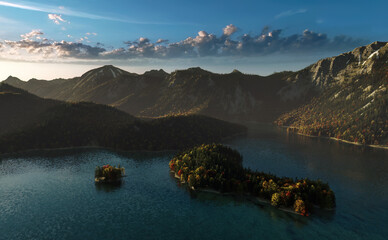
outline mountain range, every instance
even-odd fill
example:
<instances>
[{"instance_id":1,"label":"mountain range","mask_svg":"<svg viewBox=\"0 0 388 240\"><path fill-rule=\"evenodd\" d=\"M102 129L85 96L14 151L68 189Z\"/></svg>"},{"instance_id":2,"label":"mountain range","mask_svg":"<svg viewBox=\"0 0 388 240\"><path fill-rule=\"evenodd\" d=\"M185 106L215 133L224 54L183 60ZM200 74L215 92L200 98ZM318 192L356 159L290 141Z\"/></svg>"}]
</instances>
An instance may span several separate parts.
<instances>
[{"instance_id":1,"label":"mountain range","mask_svg":"<svg viewBox=\"0 0 388 240\"><path fill-rule=\"evenodd\" d=\"M80 77L69 79L56 79L49 81L33 79L25 82L13 77L6 79L4 83L26 90L41 97L73 102L88 101L112 106L138 117L152 118L173 115L199 114L226 120L240 120L271 121L282 112L293 107L299 106L301 102L310 93L304 93L290 101L285 105L278 92L282 89L290 85L286 80L290 73L288 72L279 73L266 77L244 74L236 70L228 74L217 74L198 68L192 68L185 70L178 70L169 74L161 70L154 70L141 74L130 73L110 65L88 71Z\"/></svg>"},{"instance_id":2,"label":"mountain range","mask_svg":"<svg viewBox=\"0 0 388 240\"><path fill-rule=\"evenodd\" d=\"M174 115L200 114L229 121L245 121L274 122L279 125L290 127L302 134L327 136L367 144L384 144L387 140L387 80L388 42L374 42L368 45L357 48L352 51L336 56L323 59L299 71L294 72L288 71L277 73L267 76L244 74L236 70L227 74L217 74L198 68L191 68L167 73L162 70L153 70L140 74L130 73L110 65L91 70L79 77L68 79L41 80L33 79L26 82L10 76L3 82L44 98L74 102L85 101L110 105L137 117L146 118L155 118ZM376 117L375 126L369 130L374 137L363 137L364 142L354 135L364 130L367 121L372 121L372 117ZM334 130L327 127L334 121L341 122Z\"/></svg>"}]
</instances>

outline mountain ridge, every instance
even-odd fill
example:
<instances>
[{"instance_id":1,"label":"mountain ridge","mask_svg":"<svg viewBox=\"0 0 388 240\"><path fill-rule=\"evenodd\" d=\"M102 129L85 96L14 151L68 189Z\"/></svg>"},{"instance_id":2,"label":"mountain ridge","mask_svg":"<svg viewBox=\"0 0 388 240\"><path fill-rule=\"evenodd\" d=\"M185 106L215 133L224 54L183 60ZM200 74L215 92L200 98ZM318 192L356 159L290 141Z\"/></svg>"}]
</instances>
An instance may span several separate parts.
<instances>
[{"instance_id":1,"label":"mountain ridge","mask_svg":"<svg viewBox=\"0 0 388 240\"><path fill-rule=\"evenodd\" d=\"M169 74L162 70L153 70L140 74L134 74L123 71L118 74L112 74L119 69L112 66L105 66L88 71L79 77L64 80L58 79L50 81L30 80L26 82L7 79L3 82L25 89L41 97L73 102L82 101L91 101L97 103L111 105L129 113L141 117L156 117L169 115L197 113L226 120L246 118L260 108L268 91L275 94L275 90L269 85L282 85L286 84L284 77L289 72L278 73L268 77L244 74L236 71L225 74L216 74L200 68L191 68L183 70L177 70ZM264 119L269 114L271 119L277 114L272 113L255 115ZM259 80L269 87L251 87L259 84Z\"/></svg>"},{"instance_id":2,"label":"mountain ridge","mask_svg":"<svg viewBox=\"0 0 388 240\"><path fill-rule=\"evenodd\" d=\"M141 74L130 73L110 65L103 66L89 71L78 77L65 80L39 81L31 80L24 83L13 79L4 81L29 91L42 97L74 102L81 101L88 101L113 106L128 113L140 117L152 118L171 115L200 114L229 121L251 121L272 122L282 114L309 102L313 98L320 95L325 90L335 85L340 88L359 76L373 73L377 63L386 58L386 51L378 51L387 48L388 42L374 42L368 45L359 47L351 51L335 56L320 60L299 71L294 72L286 71L266 76L262 76L242 73L237 70L223 74L213 73L198 67L179 70L168 73L162 70L151 70Z\"/></svg>"}]
</instances>

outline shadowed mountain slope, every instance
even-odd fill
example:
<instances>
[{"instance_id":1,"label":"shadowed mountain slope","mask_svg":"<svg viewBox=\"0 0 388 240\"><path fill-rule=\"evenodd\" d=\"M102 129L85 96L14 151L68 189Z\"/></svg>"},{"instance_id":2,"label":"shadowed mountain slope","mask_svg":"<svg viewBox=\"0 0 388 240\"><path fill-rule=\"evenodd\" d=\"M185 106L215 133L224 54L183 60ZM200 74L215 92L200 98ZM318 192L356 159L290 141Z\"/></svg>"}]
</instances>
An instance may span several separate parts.
<instances>
[{"instance_id":1,"label":"shadowed mountain slope","mask_svg":"<svg viewBox=\"0 0 388 240\"><path fill-rule=\"evenodd\" d=\"M107 147L120 150L158 150L187 148L198 144L216 142L224 138L244 133L247 129L242 126L203 116L194 115L162 118L150 120L141 120L115 108L109 106L85 102L72 103L40 98L27 92L5 84L0 84L0 111L2 115L0 127L0 153L19 151L31 149L54 148L86 146L96 146Z\"/></svg>"},{"instance_id":2,"label":"shadowed mountain slope","mask_svg":"<svg viewBox=\"0 0 388 240\"><path fill-rule=\"evenodd\" d=\"M289 76L290 72L277 73L267 77L243 74L237 71L227 74L217 74L206 71L200 68L192 68L184 70L178 70L170 74L163 71L152 70L141 75L130 73L112 66L105 66L87 72L80 77L65 80L59 79L48 81L32 79L27 82L21 81L11 77L4 82L21 88L42 97L68 101L89 101L97 103L110 105L136 116L143 117L159 117L168 115L187 114L201 114L227 120L245 120L268 121L272 120L282 112L293 106L298 106L301 100L304 101L305 96L289 101L286 106L278 94L278 90L290 84L284 79Z\"/></svg>"}]
</instances>

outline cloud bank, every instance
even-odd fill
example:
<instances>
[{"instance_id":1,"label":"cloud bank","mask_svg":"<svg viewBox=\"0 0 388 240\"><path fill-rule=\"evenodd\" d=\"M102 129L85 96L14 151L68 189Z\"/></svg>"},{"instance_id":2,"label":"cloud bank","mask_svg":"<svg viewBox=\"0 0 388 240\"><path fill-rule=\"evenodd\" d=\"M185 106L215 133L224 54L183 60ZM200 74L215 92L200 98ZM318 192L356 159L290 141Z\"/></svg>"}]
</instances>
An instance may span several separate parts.
<instances>
[{"instance_id":1,"label":"cloud bank","mask_svg":"<svg viewBox=\"0 0 388 240\"><path fill-rule=\"evenodd\" d=\"M365 40L356 39L346 36L336 36L330 39L325 33L317 33L306 29L302 33L284 36L282 29L271 30L266 26L260 34L244 34L235 36L239 29L231 23L224 28L220 36L203 31L199 31L197 35L177 42L171 42L166 39L158 39L154 42L147 38L141 37L134 41L124 41L122 47L111 49L106 49L103 44L99 43L93 46L79 42L61 41L49 40L43 37L44 33L39 30L34 30L29 33L21 35L21 39L17 41L9 41L7 40L0 42L0 58L7 59L39 60L40 59L94 59L98 60L121 59L136 59L151 58L162 59L185 58L218 57L227 57L231 56L248 57L263 56L278 53L284 54L303 53L326 51L345 51L361 45L366 44ZM94 33L87 33L87 35L98 35ZM53 18L57 20L62 21L57 18Z\"/></svg>"}]
</instances>

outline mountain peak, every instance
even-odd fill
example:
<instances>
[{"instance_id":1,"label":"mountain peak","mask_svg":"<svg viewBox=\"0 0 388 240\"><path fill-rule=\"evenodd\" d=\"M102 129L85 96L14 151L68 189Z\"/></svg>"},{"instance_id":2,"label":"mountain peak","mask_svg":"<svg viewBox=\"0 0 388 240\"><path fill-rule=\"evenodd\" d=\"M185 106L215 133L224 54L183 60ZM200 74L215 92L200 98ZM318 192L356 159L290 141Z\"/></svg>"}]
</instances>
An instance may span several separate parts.
<instances>
[{"instance_id":1,"label":"mountain peak","mask_svg":"<svg viewBox=\"0 0 388 240\"><path fill-rule=\"evenodd\" d=\"M152 70L144 72L144 74L142 75L148 76L163 77L167 76L169 74L162 69L158 69L160 70Z\"/></svg>"},{"instance_id":2,"label":"mountain peak","mask_svg":"<svg viewBox=\"0 0 388 240\"><path fill-rule=\"evenodd\" d=\"M96 69L100 69L110 71L121 71L123 72L123 70L120 70L122 69L116 67L113 65L105 65L99 68Z\"/></svg>"},{"instance_id":3,"label":"mountain peak","mask_svg":"<svg viewBox=\"0 0 388 240\"><path fill-rule=\"evenodd\" d=\"M7 76L9 77L5 80L3 81L9 81L7 82L12 81L22 81L18 78L16 77L9 75L11 76Z\"/></svg>"},{"instance_id":4,"label":"mountain peak","mask_svg":"<svg viewBox=\"0 0 388 240\"><path fill-rule=\"evenodd\" d=\"M189 71L198 72L209 72L199 67L193 67L191 68L186 69Z\"/></svg>"},{"instance_id":5,"label":"mountain peak","mask_svg":"<svg viewBox=\"0 0 388 240\"><path fill-rule=\"evenodd\" d=\"M122 70L118 68L113 65L105 65L101 67L101 68L105 69L109 69L116 70L118 70L116 69Z\"/></svg>"},{"instance_id":6,"label":"mountain peak","mask_svg":"<svg viewBox=\"0 0 388 240\"><path fill-rule=\"evenodd\" d=\"M82 75L81 78L87 79L92 78L107 79L111 79L116 78L122 75L127 74L131 74L123 70L112 65L104 65L104 66L94 69L91 70Z\"/></svg>"},{"instance_id":7,"label":"mountain peak","mask_svg":"<svg viewBox=\"0 0 388 240\"><path fill-rule=\"evenodd\" d=\"M2 82L13 86L19 87L22 86L25 82L16 77L10 76L5 80Z\"/></svg>"},{"instance_id":8,"label":"mountain peak","mask_svg":"<svg viewBox=\"0 0 388 240\"><path fill-rule=\"evenodd\" d=\"M367 59L371 56L370 55L384 47L388 45L388 42L384 42L376 41L368 45L359 47L350 52L352 54L356 57L358 61L362 61Z\"/></svg>"},{"instance_id":9,"label":"mountain peak","mask_svg":"<svg viewBox=\"0 0 388 240\"><path fill-rule=\"evenodd\" d=\"M376 41L372 43L369 45L377 46L379 48L386 45L387 43L388 45L388 42Z\"/></svg>"},{"instance_id":10,"label":"mountain peak","mask_svg":"<svg viewBox=\"0 0 388 240\"><path fill-rule=\"evenodd\" d=\"M210 74L212 73L199 67L191 67L191 68L179 70L177 70L173 73L186 74Z\"/></svg>"}]
</instances>

